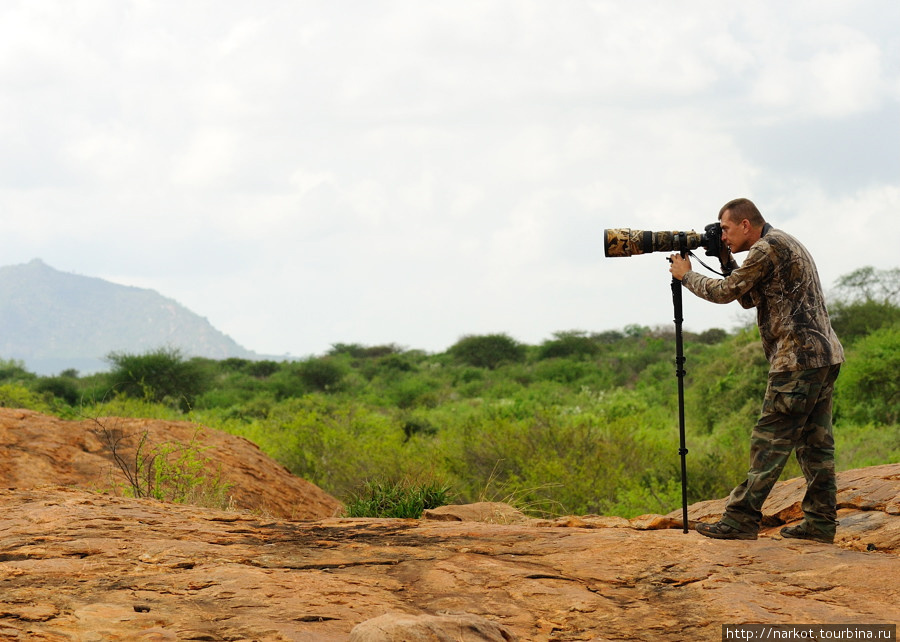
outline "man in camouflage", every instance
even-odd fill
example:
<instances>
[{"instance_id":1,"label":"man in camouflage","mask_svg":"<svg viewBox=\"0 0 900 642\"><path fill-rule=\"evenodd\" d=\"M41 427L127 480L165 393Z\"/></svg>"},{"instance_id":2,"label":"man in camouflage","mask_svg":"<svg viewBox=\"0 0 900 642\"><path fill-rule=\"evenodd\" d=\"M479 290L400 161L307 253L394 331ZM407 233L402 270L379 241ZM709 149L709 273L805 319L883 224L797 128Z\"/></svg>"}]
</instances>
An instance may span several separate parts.
<instances>
[{"instance_id":1,"label":"man in camouflage","mask_svg":"<svg viewBox=\"0 0 900 642\"><path fill-rule=\"evenodd\" d=\"M726 263L734 270L724 279L707 278L692 271L690 260L677 254L671 256L670 273L695 295L715 303L738 301L745 308L755 307L762 343L770 368L761 415L751 435L751 466L746 479L731 492L723 517L715 524L697 524L696 530L705 536L722 539L757 539L764 502L794 449L808 485L802 504L804 519L800 525L781 529L782 536L833 543L836 526L836 493L832 423L833 386L844 358L842 347L831 326L815 263L805 247L793 237L767 224L754 204L746 199L736 199L723 206L719 213ZM739 268L728 251L749 253Z\"/></svg>"}]
</instances>

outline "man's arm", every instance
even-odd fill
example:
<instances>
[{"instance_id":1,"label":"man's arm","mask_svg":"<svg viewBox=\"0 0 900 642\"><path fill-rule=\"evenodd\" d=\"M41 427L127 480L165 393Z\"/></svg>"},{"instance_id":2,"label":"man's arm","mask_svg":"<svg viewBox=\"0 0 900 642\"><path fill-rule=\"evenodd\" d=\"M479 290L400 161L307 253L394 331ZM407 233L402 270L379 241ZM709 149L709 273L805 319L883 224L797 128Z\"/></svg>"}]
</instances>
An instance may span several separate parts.
<instances>
[{"instance_id":1,"label":"man's arm","mask_svg":"<svg viewBox=\"0 0 900 642\"><path fill-rule=\"evenodd\" d=\"M744 308L754 307L758 302L752 291L756 284L763 280L772 270L772 263L762 247L754 246L750 250L744 263L724 279L715 279L703 276L690 269L690 261L677 255L671 256L672 264L670 271L674 277L679 279L686 288L699 297L715 303L728 303L737 299Z\"/></svg>"}]
</instances>

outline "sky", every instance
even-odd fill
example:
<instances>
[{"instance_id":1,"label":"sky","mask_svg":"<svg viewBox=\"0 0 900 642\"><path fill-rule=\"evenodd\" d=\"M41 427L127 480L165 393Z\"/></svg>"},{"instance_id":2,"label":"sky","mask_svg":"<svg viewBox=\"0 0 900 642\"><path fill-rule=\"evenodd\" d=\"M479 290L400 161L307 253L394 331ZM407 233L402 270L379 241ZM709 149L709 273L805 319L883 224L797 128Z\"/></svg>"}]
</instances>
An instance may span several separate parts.
<instances>
[{"instance_id":1,"label":"sky","mask_svg":"<svg viewBox=\"0 0 900 642\"><path fill-rule=\"evenodd\" d=\"M731 198L751 197L771 224L798 237L814 255L827 292L839 277L866 265L885 270L900 266L900 7L896 0L634 1L424 0L7 0L0 8L0 266L40 259L58 270L155 290L197 313L246 348L265 355L323 355L334 343L388 344L441 353L465 335L499 333L536 345L563 331L603 332L629 326L672 327L673 307L666 253L607 259L603 251L603 229L702 230ZM716 306L684 292L684 329L697 332L714 327L731 330L754 319L736 303Z\"/></svg>"}]
</instances>

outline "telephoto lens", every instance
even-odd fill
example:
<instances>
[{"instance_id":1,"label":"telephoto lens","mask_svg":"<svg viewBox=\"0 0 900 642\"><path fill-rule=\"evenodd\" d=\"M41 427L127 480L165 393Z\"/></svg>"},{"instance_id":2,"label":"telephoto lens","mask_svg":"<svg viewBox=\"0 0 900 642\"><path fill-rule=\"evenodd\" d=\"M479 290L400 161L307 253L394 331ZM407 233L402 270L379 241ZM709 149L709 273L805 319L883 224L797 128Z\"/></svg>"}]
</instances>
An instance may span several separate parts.
<instances>
[{"instance_id":1,"label":"telephoto lens","mask_svg":"<svg viewBox=\"0 0 900 642\"><path fill-rule=\"evenodd\" d=\"M701 245L702 237L695 231L672 231L654 232L638 230L633 230L629 228L611 228L604 230L604 248L606 257L628 257L633 255L654 252L681 252L695 249Z\"/></svg>"}]
</instances>

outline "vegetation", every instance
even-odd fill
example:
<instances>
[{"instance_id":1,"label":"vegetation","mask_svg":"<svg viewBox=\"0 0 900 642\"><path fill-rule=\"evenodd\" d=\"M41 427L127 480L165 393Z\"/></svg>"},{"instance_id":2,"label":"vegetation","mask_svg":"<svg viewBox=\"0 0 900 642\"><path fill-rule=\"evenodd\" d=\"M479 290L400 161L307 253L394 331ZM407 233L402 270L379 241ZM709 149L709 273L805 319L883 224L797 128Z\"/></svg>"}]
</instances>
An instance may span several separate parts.
<instances>
[{"instance_id":1,"label":"vegetation","mask_svg":"<svg viewBox=\"0 0 900 642\"><path fill-rule=\"evenodd\" d=\"M435 481L419 482L408 480L395 481L371 480L365 482L362 490L352 494L346 503L345 517L385 517L418 519L424 511L448 504L452 496L450 488Z\"/></svg>"},{"instance_id":2,"label":"vegetation","mask_svg":"<svg viewBox=\"0 0 900 642\"><path fill-rule=\"evenodd\" d=\"M222 479L220 471L211 472L214 463L205 455L206 448L198 443L200 428L196 431L188 444L170 441L155 444L151 442L148 430L134 434L125 433L115 425L115 420L93 419L97 427L94 431L104 444L126 483L113 483L124 495L138 498L145 497L177 503L186 503L218 508L227 508L230 504L229 492L230 484Z\"/></svg>"},{"instance_id":3,"label":"vegetation","mask_svg":"<svg viewBox=\"0 0 900 642\"><path fill-rule=\"evenodd\" d=\"M37 377L17 362L0 362L0 405L30 408L67 418L133 416L189 420L248 438L290 470L343 500L349 514L412 515L436 501L508 501L534 514L617 514L625 516L676 510L680 504L680 470L673 329L633 326L597 334L578 330L559 332L539 345L524 345L503 334L464 337L441 354L429 354L392 345L335 344L327 354L291 362L186 358L177 351L159 350L142 355L110 354L111 371L83 377L72 371L53 377ZM838 467L844 469L900 460L900 307L897 272L864 269L842 279L832 308L848 357L837 386L835 415ZM719 329L685 335L689 501L725 496L747 471L749 433L759 410L768 368L754 326L729 332ZM195 464L206 456L188 443L153 452L145 449L136 462L128 462L132 492L151 495L206 476ZM794 462L785 475L802 474Z\"/></svg>"}]
</instances>

